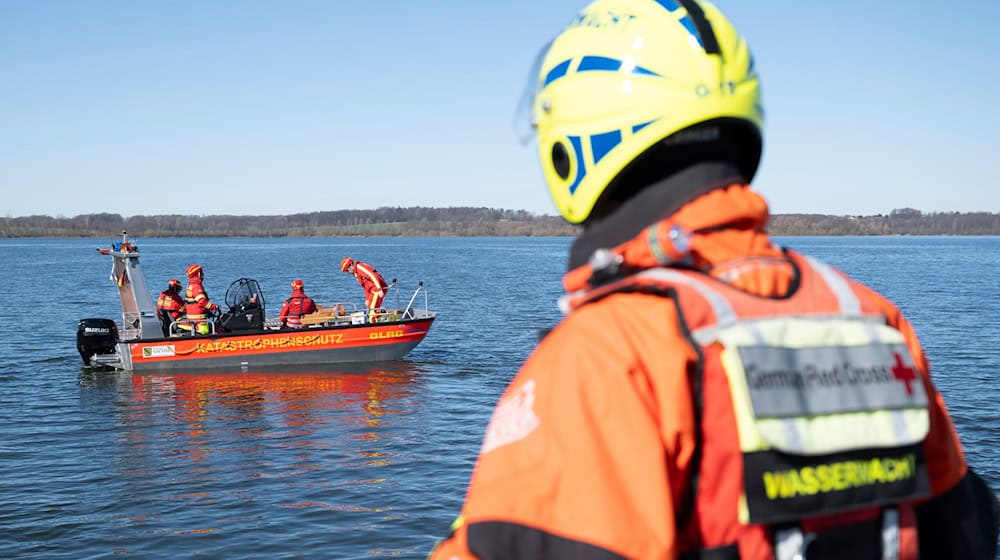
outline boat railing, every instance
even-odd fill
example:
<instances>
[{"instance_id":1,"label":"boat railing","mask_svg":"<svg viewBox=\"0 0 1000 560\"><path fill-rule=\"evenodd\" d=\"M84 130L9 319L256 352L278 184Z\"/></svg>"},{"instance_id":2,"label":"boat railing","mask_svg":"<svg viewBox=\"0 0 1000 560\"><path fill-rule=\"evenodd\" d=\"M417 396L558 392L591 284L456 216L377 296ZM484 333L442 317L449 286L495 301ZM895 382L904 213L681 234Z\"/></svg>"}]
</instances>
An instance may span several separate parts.
<instances>
[{"instance_id":1,"label":"boat railing","mask_svg":"<svg viewBox=\"0 0 1000 560\"><path fill-rule=\"evenodd\" d=\"M213 317L197 323L203 323L208 325L208 332L198 332L195 324L184 319L172 321L168 328L169 337L177 337L207 335L213 335L217 333L216 324L216 319Z\"/></svg>"},{"instance_id":2,"label":"boat railing","mask_svg":"<svg viewBox=\"0 0 1000 560\"><path fill-rule=\"evenodd\" d=\"M182 316L175 319L162 314L158 316L168 338L204 335L213 335L218 332L217 325L218 315L211 315L203 320L191 321ZM197 323L205 323L208 327L207 332L197 332ZM157 337L162 333L158 332Z\"/></svg>"},{"instance_id":3,"label":"boat railing","mask_svg":"<svg viewBox=\"0 0 1000 560\"><path fill-rule=\"evenodd\" d=\"M315 313L307 314L302 317L303 328L309 328L389 322L425 318L431 316L427 291L422 282L418 282L418 286L413 293L404 307L400 307L401 296L395 279L387 289L387 299L391 298L391 292L395 292L396 307L383 307L376 308L370 318L367 309L355 303L344 302L324 303L318 304L318 309ZM265 328L280 328L280 324L275 318L265 322ZM423 299L423 309L416 305L421 295Z\"/></svg>"},{"instance_id":4,"label":"boat railing","mask_svg":"<svg viewBox=\"0 0 1000 560\"><path fill-rule=\"evenodd\" d=\"M427 290L421 280L404 307L400 307L401 296L395 281L388 287L396 292L396 306L391 308L384 306L376 309L370 318L367 309L355 302L330 302L317 304L317 311L301 317L303 328L313 328L391 322L425 318L433 315L429 310L429 300ZM198 333L191 323L184 318L171 321L167 327L167 337L176 337L214 335L218 332L215 317L209 317L205 322L209 329L208 333ZM139 313L123 314L124 323L120 330L122 340L132 340L140 338L139 321ZM277 316L264 319L263 330L279 330L283 327ZM145 338L159 338L160 332L151 337L147 332ZM419 303L422 297L422 309Z\"/></svg>"},{"instance_id":5,"label":"boat railing","mask_svg":"<svg viewBox=\"0 0 1000 560\"><path fill-rule=\"evenodd\" d=\"M406 306L400 314L400 318L407 319L417 318L416 311L420 311L414 308L413 305L419 295L423 294L424 303L423 316L429 316L429 306L427 290L424 287L421 280Z\"/></svg>"},{"instance_id":6,"label":"boat railing","mask_svg":"<svg viewBox=\"0 0 1000 560\"><path fill-rule=\"evenodd\" d=\"M317 304L317 311L301 316L303 327L339 326L344 325L357 324L364 321L365 313L356 303L344 302L329 302ZM269 323L275 328L280 328L280 322L276 318L265 323L266 329Z\"/></svg>"},{"instance_id":7,"label":"boat railing","mask_svg":"<svg viewBox=\"0 0 1000 560\"><path fill-rule=\"evenodd\" d=\"M137 312L122 312L122 322L119 326L119 338L126 341L140 338L142 334L141 323L141 313Z\"/></svg>"}]
</instances>

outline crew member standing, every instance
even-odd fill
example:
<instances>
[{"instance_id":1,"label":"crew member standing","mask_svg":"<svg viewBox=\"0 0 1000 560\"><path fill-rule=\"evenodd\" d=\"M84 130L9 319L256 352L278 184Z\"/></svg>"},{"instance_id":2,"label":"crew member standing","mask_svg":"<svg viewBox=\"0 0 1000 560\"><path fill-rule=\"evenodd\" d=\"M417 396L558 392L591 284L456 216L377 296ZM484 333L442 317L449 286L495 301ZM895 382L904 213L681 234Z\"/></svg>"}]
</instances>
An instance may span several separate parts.
<instances>
[{"instance_id":1,"label":"crew member standing","mask_svg":"<svg viewBox=\"0 0 1000 560\"><path fill-rule=\"evenodd\" d=\"M597 0L576 17L539 58L527 99L546 184L562 216L585 229L571 248L561 307L568 316L540 342L502 396L487 428L462 510L449 536L432 554L433 559L564 559L679 558L761 559L994 558L997 534L996 497L967 466L959 440L914 331L893 303L819 260L777 247L764 232L769 218L767 202L749 186L761 155L763 114L758 77L747 44L717 7L700 0Z\"/></svg>"},{"instance_id":2,"label":"crew member standing","mask_svg":"<svg viewBox=\"0 0 1000 560\"><path fill-rule=\"evenodd\" d=\"M315 312L317 308L313 299L308 296L304 293L304 285L301 279L294 279L291 284L292 292L289 298L286 299L280 311L279 318L282 326L286 326L290 328L302 328L301 316Z\"/></svg>"},{"instance_id":3,"label":"crew member standing","mask_svg":"<svg viewBox=\"0 0 1000 560\"><path fill-rule=\"evenodd\" d=\"M353 274L364 290L366 307L368 311L369 320L374 321L376 316L376 310L380 308L385 296L388 285L385 280L373 266L361 261L355 261L348 257L344 257L340 264L340 271Z\"/></svg>"},{"instance_id":4,"label":"crew member standing","mask_svg":"<svg viewBox=\"0 0 1000 560\"><path fill-rule=\"evenodd\" d=\"M185 311L186 320L189 326L194 328L195 332L199 334L207 334L211 331L208 322L209 314L216 312L219 308L215 303L211 302L203 286L203 268L198 264L192 264L185 270L188 277L188 284L185 295L186 302Z\"/></svg>"}]
</instances>

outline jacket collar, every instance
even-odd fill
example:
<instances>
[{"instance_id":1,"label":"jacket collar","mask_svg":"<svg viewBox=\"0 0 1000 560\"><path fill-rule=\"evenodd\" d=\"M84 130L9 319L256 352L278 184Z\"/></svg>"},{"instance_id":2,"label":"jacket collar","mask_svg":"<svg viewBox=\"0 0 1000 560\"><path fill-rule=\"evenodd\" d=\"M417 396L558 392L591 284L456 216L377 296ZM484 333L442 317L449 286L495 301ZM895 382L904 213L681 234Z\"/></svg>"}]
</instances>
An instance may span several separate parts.
<instances>
[{"instance_id":1,"label":"jacket collar","mask_svg":"<svg viewBox=\"0 0 1000 560\"><path fill-rule=\"evenodd\" d=\"M718 161L698 163L651 184L641 190L603 218L590 222L571 248L568 268L573 269L588 262L595 251L618 246L633 238L649 225L670 217L691 201L713 190L733 184L742 184L746 182L732 163Z\"/></svg>"},{"instance_id":2,"label":"jacket collar","mask_svg":"<svg viewBox=\"0 0 1000 560\"><path fill-rule=\"evenodd\" d=\"M564 287L568 293L590 288L640 270L662 266L677 266L702 270L727 281L745 267L748 258L764 259L784 268L785 262L781 249L772 244L765 231L769 216L767 202L738 176L726 175L726 164L703 164L711 167L700 169L696 175L707 181L700 187L688 187L688 192L697 193L678 208L657 212L630 204L621 208L602 223L588 229L574 244L570 259L571 270L564 276ZM673 181L693 177L682 172L646 190L669 190ZM637 219L643 215L655 216L649 222L627 222L621 216L630 215ZM646 205L665 195L642 192ZM615 244L610 242L631 231L631 236ZM610 224L618 225L617 231L611 232ZM772 287L763 292L773 292Z\"/></svg>"}]
</instances>

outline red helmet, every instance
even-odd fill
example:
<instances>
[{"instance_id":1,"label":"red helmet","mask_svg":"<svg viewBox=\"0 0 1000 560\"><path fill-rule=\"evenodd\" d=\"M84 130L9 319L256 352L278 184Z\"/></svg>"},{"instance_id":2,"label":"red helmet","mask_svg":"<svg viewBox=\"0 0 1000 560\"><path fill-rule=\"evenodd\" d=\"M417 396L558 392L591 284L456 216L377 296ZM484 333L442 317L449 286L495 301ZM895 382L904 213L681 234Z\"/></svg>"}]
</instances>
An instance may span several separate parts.
<instances>
[{"instance_id":1,"label":"red helmet","mask_svg":"<svg viewBox=\"0 0 1000 560\"><path fill-rule=\"evenodd\" d=\"M347 272L349 267L353 266L354 262L350 257L344 257L340 263L340 270L343 272Z\"/></svg>"},{"instance_id":2,"label":"red helmet","mask_svg":"<svg viewBox=\"0 0 1000 560\"><path fill-rule=\"evenodd\" d=\"M291 286L292 290L303 290L304 286L303 281L299 279L296 279L291 282Z\"/></svg>"},{"instance_id":3,"label":"red helmet","mask_svg":"<svg viewBox=\"0 0 1000 560\"><path fill-rule=\"evenodd\" d=\"M172 290L179 291L183 288L181 282L176 279L170 279L168 282L168 289Z\"/></svg>"},{"instance_id":4,"label":"red helmet","mask_svg":"<svg viewBox=\"0 0 1000 560\"><path fill-rule=\"evenodd\" d=\"M186 269L186 273L189 278L192 278L201 274L202 272L202 267L198 264L192 264Z\"/></svg>"}]
</instances>

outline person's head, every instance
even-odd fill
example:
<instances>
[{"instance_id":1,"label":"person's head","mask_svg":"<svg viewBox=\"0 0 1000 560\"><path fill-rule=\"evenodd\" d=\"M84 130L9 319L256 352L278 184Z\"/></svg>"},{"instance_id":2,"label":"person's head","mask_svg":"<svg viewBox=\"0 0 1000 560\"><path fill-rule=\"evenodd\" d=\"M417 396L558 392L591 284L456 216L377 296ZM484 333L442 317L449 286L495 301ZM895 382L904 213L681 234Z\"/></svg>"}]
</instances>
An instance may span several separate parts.
<instances>
[{"instance_id":1,"label":"person's head","mask_svg":"<svg viewBox=\"0 0 1000 560\"><path fill-rule=\"evenodd\" d=\"M354 269L354 261L349 257L344 257L340 263L340 269L342 272L353 273Z\"/></svg>"},{"instance_id":2,"label":"person's head","mask_svg":"<svg viewBox=\"0 0 1000 560\"><path fill-rule=\"evenodd\" d=\"M179 292L183 289L181 282L176 279L170 279L168 282L168 291Z\"/></svg>"},{"instance_id":3,"label":"person's head","mask_svg":"<svg viewBox=\"0 0 1000 560\"><path fill-rule=\"evenodd\" d=\"M191 279L197 278L199 279L203 278L203 272L202 267L198 264L191 264L186 270L186 274L190 280Z\"/></svg>"},{"instance_id":4,"label":"person's head","mask_svg":"<svg viewBox=\"0 0 1000 560\"><path fill-rule=\"evenodd\" d=\"M521 108L537 135L538 151L549 192L562 216L571 223L583 224L606 215L641 189L691 165L705 161L733 162L748 182L754 175L761 155L763 115L759 82L748 45L716 6L704 0L598 0L589 5L540 54Z\"/></svg>"},{"instance_id":5,"label":"person's head","mask_svg":"<svg viewBox=\"0 0 1000 560\"><path fill-rule=\"evenodd\" d=\"M300 279L296 279L291 282L291 289L294 291L303 291L304 289L304 285L302 280Z\"/></svg>"}]
</instances>

